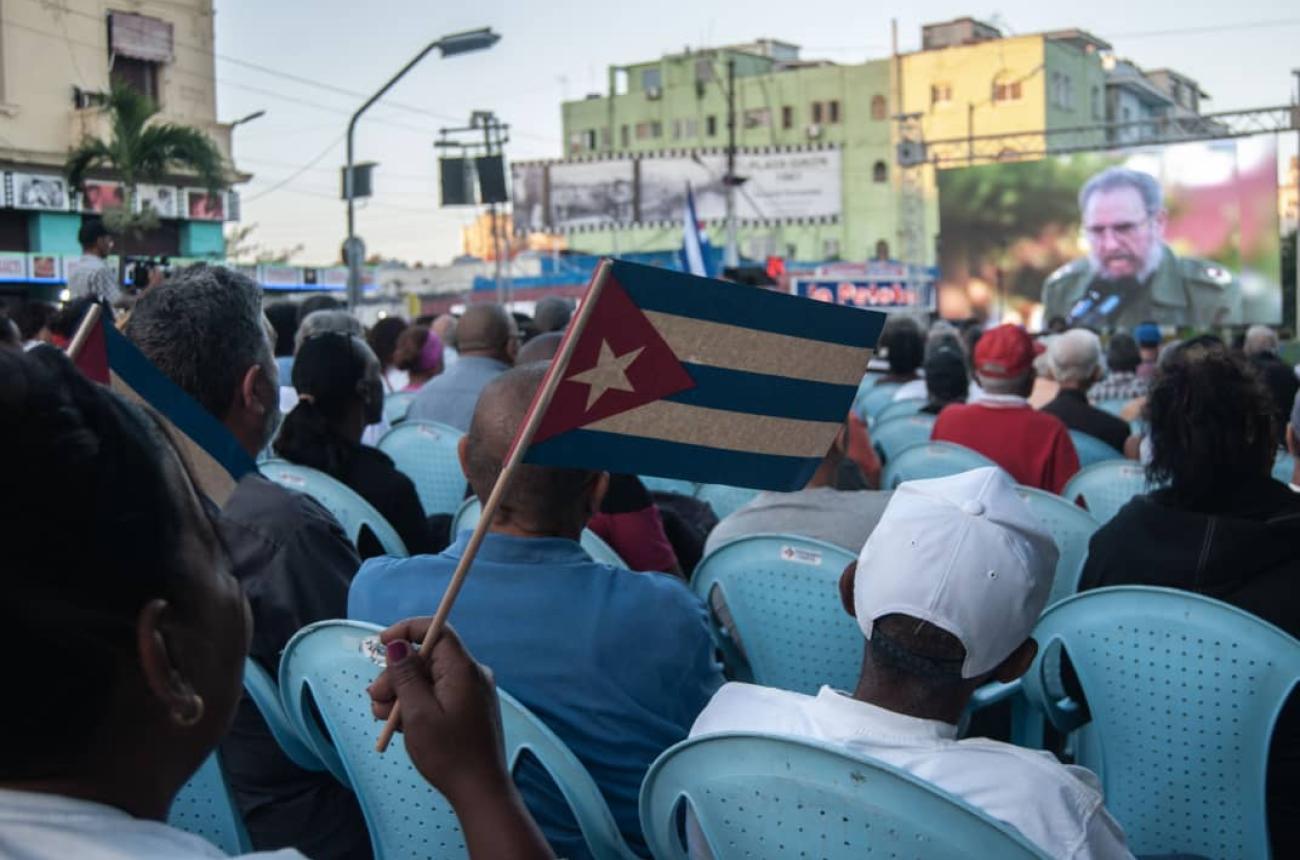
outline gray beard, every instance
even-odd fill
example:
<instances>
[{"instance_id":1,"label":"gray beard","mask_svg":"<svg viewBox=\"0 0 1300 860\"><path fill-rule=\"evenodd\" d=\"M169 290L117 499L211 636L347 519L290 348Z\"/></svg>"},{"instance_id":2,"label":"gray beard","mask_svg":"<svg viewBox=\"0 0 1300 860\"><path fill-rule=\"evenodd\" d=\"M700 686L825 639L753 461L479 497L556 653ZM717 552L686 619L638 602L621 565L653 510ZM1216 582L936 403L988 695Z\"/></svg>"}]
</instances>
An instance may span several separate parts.
<instances>
[{"instance_id":1,"label":"gray beard","mask_svg":"<svg viewBox=\"0 0 1300 860\"><path fill-rule=\"evenodd\" d=\"M1097 266L1089 260L1093 278L1109 282L1125 281L1131 278L1140 283L1145 283L1154 273L1161 263L1166 247L1162 241L1153 245L1147 259L1139 270L1132 276L1113 277L1107 274L1104 269Z\"/></svg>"}]
</instances>

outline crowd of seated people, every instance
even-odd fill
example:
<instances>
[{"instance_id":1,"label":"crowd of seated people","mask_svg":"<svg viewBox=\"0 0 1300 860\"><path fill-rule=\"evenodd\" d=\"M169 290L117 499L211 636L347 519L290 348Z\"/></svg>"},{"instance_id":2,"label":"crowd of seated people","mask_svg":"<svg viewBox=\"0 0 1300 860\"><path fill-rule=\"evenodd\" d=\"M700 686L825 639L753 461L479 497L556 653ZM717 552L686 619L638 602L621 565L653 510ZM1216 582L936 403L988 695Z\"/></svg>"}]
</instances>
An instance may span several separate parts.
<instances>
[{"instance_id":1,"label":"crowd of seated people","mask_svg":"<svg viewBox=\"0 0 1300 860\"><path fill-rule=\"evenodd\" d=\"M1300 453L1300 397L1283 383L1277 337L1249 331L1240 350L1209 337L1166 343L1158 326L1107 336L1068 327L1038 342L1019 326L928 328L900 315L886 326L887 382L935 419L931 438L977 450L999 466L881 491L866 415L850 415L810 482L795 493L761 493L700 537L706 553L747 535L782 533L828 541L859 557L840 579L839 598L862 632L863 657L856 687L808 695L726 681L710 629L710 608L688 588L664 515L638 476L523 465L495 514L430 665L410 653L471 539L464 531L441 551L409 478L373 446L385 394L418 390L407 420L435 420L464 431L458 457L473 494L485 500L572 314L572 302L543 301L522 324L498 304L473 304L459 317L381 320L368 331L342 307L264 309L257 286L234 272L202 265L177 272L141 295L122 327L126 336L254 457L266 451L333 476L366 497L399 532L412 557L389 558L363 536L355 547L326 507L252 473L219 510L200 496L154 415L81 378L61 355L87 305L43 316L35 333L19 327L1 349L0 421L7 449L26 452L15 478L39 497L6 493L6 546L13 548L10 677L44 704L39 714L10 709L7 753L0 765L0 856L211 856L211 847L160 823L177 788L217 746L255 848L287 857L370 857L370 839L355 795L327 774L302 771L286 757L238 683L245 653L272 675L292 634L313 621L343 617L385 625L389 668L369 689L375 715L386 718L394 703L438 702L402 724L418 771L453 804L473 857L590 856L581 832L556 788L533 762L505 774L491 679L545 722L591 775L629 847L646 854L637 800L648 766L676 741L721 731L761 731L820 741L906 769L1015 828L1052 857L1130 857L1122 826L1108 813L1096 776L1049 753L959 733L962 712L979 685L1018 678L1035 658L1034 625L1047 599L1059 551L1014 489L1016 483L1058 493L1080 467L1069 429L1138 455L1128 422L1101 408L1122 400L1145 425L1141 454L1155 491L1136 497L1092 537L1079 589L1146 583L1195 591L1241 607L1294 635L1300 633L1298 468L1290 487L1270 476L1280 450ZM1270 747L1268 810L1277 857L1290 853L1287 824L1300 809L1300 705L1289 702ZM90 487L80 545L67 540L66 487ZM595 563L578 543L585 527L604 537L627 566ZM40 662L22 656L54 624L66 632ZM1039 410L1027 399L1041 374L1056 394ZM60 738L62 755L41 754L42 738Z\"/></svg>"}]
</instances>

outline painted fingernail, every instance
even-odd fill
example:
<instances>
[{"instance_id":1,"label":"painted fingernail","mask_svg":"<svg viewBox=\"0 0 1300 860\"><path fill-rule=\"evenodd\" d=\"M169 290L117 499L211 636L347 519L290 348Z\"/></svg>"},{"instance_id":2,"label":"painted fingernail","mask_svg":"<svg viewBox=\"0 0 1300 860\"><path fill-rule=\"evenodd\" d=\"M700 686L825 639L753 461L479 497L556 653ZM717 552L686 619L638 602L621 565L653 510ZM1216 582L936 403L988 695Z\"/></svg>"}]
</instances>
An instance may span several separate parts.
<instances>
[{"instance_id":1,"label":"painted fingernail","mask_svg":"<svg viewBox=\"0 0 1300 860\"><path fill-rule=\"evenodd\" d=\"M386 653L387 661L391 664L400 662L408 656L410 649L408 643L403 640L397 640L386 645Z\"/></svg>"}]
</instances>

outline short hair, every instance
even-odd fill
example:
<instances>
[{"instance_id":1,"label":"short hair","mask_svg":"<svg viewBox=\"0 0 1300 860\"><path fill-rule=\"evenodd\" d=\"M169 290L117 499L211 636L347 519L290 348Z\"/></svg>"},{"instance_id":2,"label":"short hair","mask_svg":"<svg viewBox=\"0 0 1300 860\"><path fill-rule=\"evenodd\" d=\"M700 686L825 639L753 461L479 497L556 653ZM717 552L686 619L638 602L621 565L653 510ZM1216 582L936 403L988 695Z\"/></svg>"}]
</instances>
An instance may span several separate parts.
<instances>
[{"instance_id":1,"label":"short hair","mask_svg":"<svg viewBox=\"0 0 1300 860\"><path fill-rule=\"evenodd\" d=\"M410 372L414 371L421 372L432 371L433 367L421 367L420 363L426 343L431 336L436 336L428 326L420 325L412 325L403 330L398 339L392 357L393 366L400 370Z\"/></svg>"},{"instance_id":2,"label":"short hair","mask_svg":"<svg viewBox=\"0 0 1300 860\"><path fill-rule=\"evenodd\" d=\"M298 306L298 326L309 315L319 310L336 310L345 308L346 304L333 296L325 295L312 295L300 302Z\"/></svg>"},{"instance_id":3,"label":"short hair","mask_svg":"<svg viewBox=\"0 0 1300 860\"><path fill-rule=\"evenodd\" d=\"M1279 338L1275 331L1267 325L1255 324L1246 329L1242 350L1247 357L1264 353L1277 353L1279 345Z\"/></svg>"},{"instance_id":4,"label":"short hair","mask_svg":"<svg viewBox=\"0 0 1300 860\"><path fill-rule=\"evenodd\" d=\"M1054 380L1065 383L1084 382L1090 379L1102 365L1102 352L1100 340L1096 334L1086 329L1076 328L1062 333L1052 338L1047 347L1048 365Z\"/></svg>"},{"instance_id":5,"label":"short hair","mask_svg":"<svg viewBox=\"0 0 1300 860\"><path fill-rule=\"evenodd\" d=\"M359 320L346 310L332 309L323 309L311 312L302 318L295 336L295 354L308 338L327 332L333 332L362 337L364 333L364 329Z\"/></svg>"},{"instance_id":6,"label":"short hair","mask_svg":"<svg viewBox=\"0 0 1300 860\"><path fill-rule=\"evenodd\" d=\"M1031 384L1035 377L1035 371L1032 367L1016 377L1006 378L997 377L976 373L978 383L985 393L999 395L1022 395Z\"/></svg>"},{"instance_id":7,"label":"short hair","mask_svg":"<svg viewBox=\"0 0 1300 860\"><path fill-rule=\"evenodd\" d=\"M241 380L250 366L259 365L271 372L274 365L262 315L260 289L250 278L226 268L199 263L181 270L140 297L126 323L124 333L157 368L220 420L226 418Z\"/></svg>"},{"instance_id":8,"label":"short hair","mask_svg":"<svg viewBox=\"0 0 1300 860\"><path fill-rule=\"evenodd\" d=\"M879 346L886 351L891 374L898 375L905 375L913 373L920 367L924 359L925 340L919 323L911 317L895 313L889 318L879 338Z\"/></svg>"},{"instance_id":9,"label":"short hair","mask_svg":"<svg viewBox=\"0 0 1300 860\"><path fill-rule=\"evenodd\" d=\"M933 351L926 359L924 366L926 388L930 400L936 403L966 402L969 392L969 373L965 359L960 350L950 346L941 346Z\"/></svg>"},{"instance_id":10,"label":"short hair","mask_svg":"<svg viewBox=\"0 0 1300 860\"><path fill-rule=\"evenodd\" d=\"M107 227L100 218L85 218L82 222L78 232L78 242L83 249L94 245L101 237L111 235Z\"/></svg>"},{"instance_id":11,"label":"short hair","mask_svg":"<svg viewBox=\"0 0 1300 860\"><path fill-rule=\"evenodd\" d=\"M37 337L41 330L46 327L56 312L56 308L48 303L30 300L23 303L16 313L14 318L24 341L31 340Z\"/></svg>"},{"instance_id":12,"label":"short hair","mask_svg":"<svg viewBox=\"0 0 1300 860\"><path fill-rule=\"evenodd\" d=\"M1137 191L1141 198L1144 208L1148 215L1153 215L1164 209L1164 198L1162 186L1155 177L1147 173L1123 167L1110 167L1091 177L1080 190L1078 196L1079 211L1084 213L1089 199L1095 192L1110 191L1122 188L1130 188Z\"/></svg>"},{"instance_id":13,"label":"short hair","mask_svg":"<svg viewBox=\"0 0 1300 860\"><path fill-rule=\"evenodd\" d=\"M367 342L376 355L382 368L387 368L394 365L394 352L401 334L408 326L407 322L400 316L388 316L377 321L371 328L367 336Z\"/></svg>"},{"instance_id":14,"label":"short hair","mask_svg":"<svg viewBox=\"0 0 1300 860\"><path fill-rule=\"evenodd\" d=\"M1141 355L1136 340L1130 335L1124 332L1117 332L1111 336L1106 353L1107 366L1111 372L1135 372L1141 362Z\"/></svg>"},{"instance_id":15,"label":"short hair","mask_svg":"<svg viewBox=\"0 0 1300 860\"><path fill-rule=\"evenodd\" d=\"M537 302L534 310L533 327L538 334L556 331L561 331L566 328L573 314L573 302L569 299L557 296L546 296Z\"/></svg>"},{"instance_id":16,"label":"short hair","mask_svg":"<svg viewBox=\"0 0 1300 860\"><path fill-rule=\"evenodd\" d=\"M273 346L274 356L292 356L294 352L295 336L298 326L298 307L290 301L280 301L265 306L264 312L275 332L275 341Z\"/></svg>"},{"instance_id":17,"label":"short hair","mask_svg":"<svg viewBox=\"0 0 1300 860\"><path fill-rule=\"evenodd\" d=\"M1242 482L1270 474L1276 450L1273 399L1245 358L1213 340L1199 339L1179 346L1162 357L1147 399L1153 457L1146 470L1152 484L1166 484L1174 502L1191 510L1210 510L1226 493Z\"/></svg>"},{"instance_id":18,"label":"short hair","mask_svg":"<svg viewBox=\"0 0 1300 860\"><path fill-rule=\"evenodd\" d=\"M967 651L956 636L931 623L901 613L891 613L874 620L867 650L868 659L892 676L891 680L926 687L959 685L963 683L962 668Z\"/></svg>"}]
</instances>

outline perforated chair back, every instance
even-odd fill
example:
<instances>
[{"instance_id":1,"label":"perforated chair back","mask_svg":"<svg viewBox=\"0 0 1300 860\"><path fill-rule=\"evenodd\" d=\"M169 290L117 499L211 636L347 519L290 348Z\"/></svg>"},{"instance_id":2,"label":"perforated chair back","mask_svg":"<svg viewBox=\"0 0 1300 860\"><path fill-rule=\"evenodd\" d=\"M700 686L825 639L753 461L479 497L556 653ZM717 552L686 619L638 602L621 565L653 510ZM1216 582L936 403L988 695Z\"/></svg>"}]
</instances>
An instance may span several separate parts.
<instances>
[{"instance_id":1,"label":"perforated chair back","mask_svg":"<svg viewBox=\"0 0 1300 860\"><path fill-rule=\"evenodd\" d=\"M944 477L978 468L997 465L992 460L973 450L953 443L938 441L930 441L903 449L886 464L882 477L882 489L895 489L904 481Z\"/></svg>"},{"instance_id":2,"label":"perforated chair back","mask_svg":"<svg viewBox=\"0 0 1300 860\"><path fill-rule=\"evenodd\" d=\"M251 842L220 763L218 753L214 751L208 756L200 767L182 787L172 802L166 822L171 826L203 838L228 855L242 855L252 851Z\"/></svg>"},{"instance_id":3,"label":"perforated chair back","mask_svg":"<svg viewBox=\"0 0 1300 860\"><path fill-rule=\"evenodd\" d=\"M590 529L584 528L581 534L579 542L582 547L594 561L613 566L627 569L629 567L611 546ZM476 527L481 515L481 504L477 497L472 496L464 501L452 519L452 540L462 531L472 530Z\"/></svg>"},{"instance_id":4,"label":"perforated chair back","mask_svg":"<svg viewBox=\"0 0 1300 860\"><path fill-rule=\"evenodd\" d=\"M1280 451L1276 457L1274 465L1271 473L1273 478L1283 483L1290 483L1294 474L1294 459L1287 451Z\"/></svg>"},{"instance_id":5,"label":"perforated chair back","mask_svg":"<svg viewBox=\"0 0 1300 860\"><path fill-rule=\"evenodd\" d=\"M278 459L260 465L260 472L268 479L289 489L308 494L334 515L349 538L356 544L364 526L372 532L387 555L405 557L409 554L397 532L374 507L348 486L320 471Z\"/></svg>"},{"instance_id":6,"label":"perforated chair back","mask_svg":"<svg viewBox=\"0 0 1300 860\"><path fill-rule=\"evenodd\" d=\"M385 396L382 413L384 421L391 426L395 425L403 421L417 392L395 392Z\"/></svg>"},{"instance_id":7,"label":"perforated chair back","mask_svg":"<svg viewBox=\"0 0 1300 860\"><path fill-rule=\"evenodd\" d=\"M853 689L859 673L865 639L853 618L844 613L837 586L842 571L856 556L840 547L811 539L787 535L746 536L717 548L702 559L692 576L691 587L707 604L716 588L731 615L734 630L715 629L715 633L725 643L740 639L756 684L813 694L825 683L840 689Z\"/></svg>"},{"instance_id":8,"label":"perforated chair back","mask_svg":"<svg viewBox=\"0 0 1300 860\"><path fill-rule=\"evenodd\" d=\"M1057 546L1059 554L1048 606L1077 592L1079 578L1087 556L1089 540L1100 526L1090 513L1058 496L1036 488L1017 486L1016 491L1051 534Z\"/></svg>"},{"instance_id":9,"label":"perforated chair back","mask_svg":"<svg viewBox=\"0 0 1300 860\"><path fill-rule=\"evenodd\" d=\"M1062 497L1074 504L1081 499L1088 510L1100 525L1104 525L1132 498L1149 490L1144 468L1136 462L1127 460L1111 460L1092 464L1083 468L1071 478L1061 493Z\"/></svg>"},{"instance_id":10,"label":"perforated chair back","mask_svg":"<svg viewBox=\"0 0 1300 860\"><path fill-rule=\"evenodd\" d=\"M1113 448L1105 442L1089 434L1074 430L1069 430L1069 434L1075 447L1081 467L1108 460L1120 460L1125 459L1123 453Z\"/></svg>"},{"instance_id":11,"label":"perforated chair back","mask_svg":"<svg viewBox=\"0 0 1300 860\"><path fill-rule=\"evenodd\" d=\"M892 402L895 393L901 386L896 383L877 383L859 397L856 405L859 416L865 421L869 423L873 422L878 414Z\"/></svg>"},{"instance_id":12,"label":"perforated chair back","mask_svg":"<svg viewBox=\"0 0 1300 860\"><path fill-rule=\"evenodd\" d=\"M1024 691L1059 727L1068 724L1067 709L1057 700L1045 655L1059 644L1069 656L1091 711L1090 743L1079 745L1079 763L1095 771L1102 780L1107 807L1126 831L1129 847L1136 854L1185 854L1212 857L1269 857L1265 794L1265 777L1270 739L1283 704L1300 679L1300 642L1248 612L1202 596L1174 589L1128 586L1083 592L1046 610L1034 631L1040 655L1024 678Z\"/></svg>"},{"instance_id":13,"label":"perforated chair back","mask_svg":"<svg viewBox=\"0 0 1300 860\"><path fill-rule=\"evenodd\" d=\"M467 487L467 480L461 468L458 456L458 442L464 434L452 427L434 422L406 421L388 431L380 440L377 447L393 460L397 468L413 481L425 515L455 514L464 499Z\"/></svg>"},{"instance_id":14,"label":"perforated chair back","mask_svg":"<svg viewBox=\"0 0 1300 860\"><path fill-rule=\"evenodd\" d=\"M828 860L860 860L869 856L905 860L960 860L977 857L1022 860L1048 857L1015 830L940 789L888 764L810 741L755 734L727 733L703 736L679 743L660 756L648 771L640 796L640 816L648 844L656 860L685 860L688 855L680 824L683 807L691 811L714 858L818 857Z\"/></svg>"},{"instance_id":15,"label":"perforated chair back","mask_svg":"<svg viewBox=\"0 0 1300 860\"><path fill-rule=\"evenodd\" d=\"M880 424L893 418L912 415L916 414L927 402L926 398L906 398L901 400L893 400L876 413L875 418L876 424Z\"/></svg>"},{"instance_id":16,"label":"perforated chair back","mask_svg":"<svg viewBox=\"0 0 1300 860\"><path fill-rule=\"evenodd\" d=\"M643 475L639 478L649 492L658 492L673 493L694 498L699 488L699 484L679 479Z\"/></svg>"},{"instance_id":17,"label":"perforated chair back","mask_svg":"<svg viewBox=\"0 0 1300 860\"><path fill-rule=\"evenodd\" d=\"M325 770L325 766L290 723L279 694L279 688L270 674L251 658L245 658L244 690L254 704L280 748L291 761L304 770L319 772Z\"/></svg>"},{"instance_id":18,"label":"perforated chair back","mask_svg":"<svg viewBox=\"0 0 1300 860\"><path fill-rule=\"evenodd\" d=\"M924 444L929 441L937 416L919 413L889 418L882 418L870 429L870 436L873 444L886 462L898 455L901 451L914 445Z\"/></svg>"},{"instance_id":19,"label":"perforated chair back","mask_svg":"<svg viewBox=\"0 0 1300 860\"><path fill-rule=\"evenodd\" d=\"M719 519L725 518L752 500L760 493L756 489L735 487L713 484L702 484L696 494L697 499L709 504Z\"/></svg>"}]
</instances>

